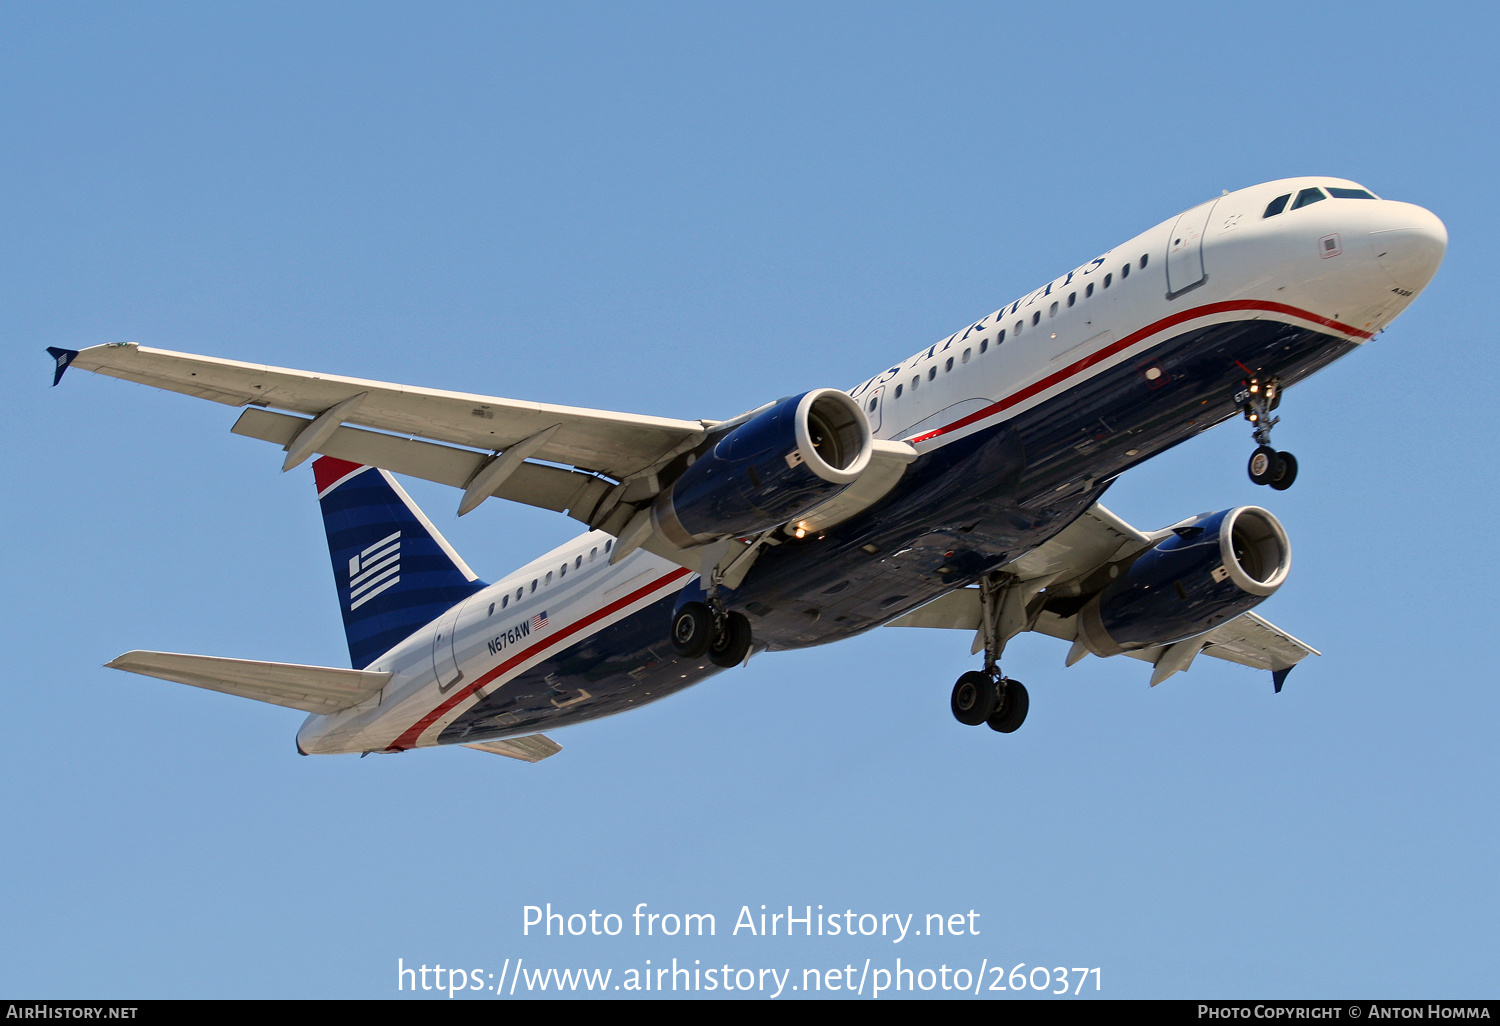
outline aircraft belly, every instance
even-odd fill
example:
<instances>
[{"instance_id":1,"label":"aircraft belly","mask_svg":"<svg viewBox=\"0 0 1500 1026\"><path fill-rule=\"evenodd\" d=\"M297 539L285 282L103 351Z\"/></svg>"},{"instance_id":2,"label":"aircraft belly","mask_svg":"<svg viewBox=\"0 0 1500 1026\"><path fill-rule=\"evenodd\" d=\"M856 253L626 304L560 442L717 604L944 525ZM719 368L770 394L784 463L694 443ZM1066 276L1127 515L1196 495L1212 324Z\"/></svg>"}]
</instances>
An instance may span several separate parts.
<instances>
[{"instance_id":1,"label":"aircraft belly","mask_svg":"<svg viewBox=\"0 0 1500 1026\"><path fill-rule=\"evenodd\" d=\"M677 595L675 591L560 651L508 681L469 708L438 735L439 745L518 736L626 711L670 695L721 670L706 659L684 660L674 654L668 639L668 627Z\"/></svg>"},{"instance_id":2,"label":"aircraft belly","mask_svg":"<svg viewBox=\"0 0 1500 1026\"><path fill-rule=\"evenodd\" d=\"M870 510L803 542L788 542L765 550L739 589L725 594L730 607L749 615L757 645L785 650L833 642L878 626L1008 562L1058 533L1092 504L1120 472L1238 413L1234 397L1250 366L1292 384L1357 346L1345 339L1275 320L1245 320L1200 327L1170 338L1013 417L923 453L891 494ZM673 694L720 671L706 659L682 660L670 648L667 624L682 595L675 589L649 605L564 649L487 694L442 731L436 741L447 744L518 736L625 711ZM687 589L702 594L695 579Z\"/></svg>"},{"instance_id":3,"label":"aircraft belly","mask_svg":"<svg viewBox=\"0 0 1500 1026\"><path fill-rule=\"evenodd\" d=\"M1208 325L1174 336L1013 417L921 455L891 495L865 513L804 542L789 542L765 551L730 603L749 614L757 640L777 650L828 643L871 629L1016 558L1066 527L1123 471L1239 413L1234 397L1249 367L1292 384L1356 347L1358 343L1281 321L1258 319Z\"/></svg>"}]
</instances>

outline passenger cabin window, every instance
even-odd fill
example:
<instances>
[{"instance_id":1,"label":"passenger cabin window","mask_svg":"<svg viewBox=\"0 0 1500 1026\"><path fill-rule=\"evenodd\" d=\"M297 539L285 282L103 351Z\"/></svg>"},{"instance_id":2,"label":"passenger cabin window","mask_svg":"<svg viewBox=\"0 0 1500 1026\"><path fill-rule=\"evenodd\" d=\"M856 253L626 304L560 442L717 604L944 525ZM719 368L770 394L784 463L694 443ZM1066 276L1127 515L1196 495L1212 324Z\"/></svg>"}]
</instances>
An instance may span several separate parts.
<instances>
[{"instance_id":1,"label":"passenger cabin window","mask_svg":"<svg viewBox=\"0 0 1500 1026\"><path fill-rule=\"evenodd\" d=\"M1285 209L1287 204L1291 197L1289 193L1273 199L1267 206L1263 215L1263 219L1278 215Z\"/></svg>"},{"instance_id":2,"label":"passenger cabin window","mask_svg":"<svg viewBox=\"0 0 1500 1026\"><path fill-rule=\"evenodd\" d=\"M598 547L593 547L589 555L589 559L592 561L596 556L598 551Z\"/></svg>"},{"instance_id":3,"label":"passenger cabin window","mask_svg":"<svg viewBox=\"0 0 1500 1026\"><path fill-rule=\"evenodd\" d=\"M1131 268L1130 264L1128 263L1122 267L1121 271L1121 275L1122 279L1127 278L1130 272Z\"/></svg>"},{"instance_id":4,"label":"passenger cabin window","mask_svg":"<svg viewBox=\"0 0 1500 1026\"><path fill-rule=\"evenodd\" d=\"M980 354L984 354L987 350L988 344L988 339L981 339L980 341L979 350Z\"/></svg>"},{"instance_id":5,"label":"passenger cabin window","mask_svg":"<svg viewBox=\"0 0 1500 1026\"><path fill-rule=\"evenodd\" d=\"M1295 210L1327 198L1320 188L1309 188L1299 192L1296 199L1292 205L1292 209Z\"/></svg>"},{"instance_id":6,"label":"passenger cabin window","mask_svg":"<svg viewBox=\"0 0 1500 1026\"><path fill-rule=\"evenodd\" d=\"M559 578L564 577L569 566L565 563L560 567L559 574Z\"/></svg>"},{"instance_id":7,"label":"passenger cabin window","mask_svg":"<svg viewBox=\"0 0 1500 1026\"><path fill-rule=\"evenodd\" d=\"M898 384L895 391L895 397L900 398L903 393L903 386Z\"/></svg>"},{"instance_id":8,"label":"passenger cabin window","mask_svg":"<svg viewBox=\"0 0 1500 1026\"><path fill-rule=\"evenodd\" d=\"M488 613L489 616L493 616L495 609L495 603L490 603Z\"/></svg>"},{"instance_id":9,"label":"passenger cabin window","mask_svg":"<svg viewBox=\"0 0 1500 1026\"><path fill-rule=\"evenodd\" d=\"M877 398L872 397L868 404L868 410L873 412L875 410L877 403Z\"/></svg>"},{"instance_id":10,"label":"passenger cabin window","mask_svg":"<svg viewBox=\"0 0 1500 1026\"><path fill-rule=\"evenodd\" d=\"M1022 321L1017 321L1014 326L1014 334L1018 335L1022 332L1023 323Z\"/></svg>"},{"instance_id":11,"label":"passenger cabin window","mask_svg":"<svg viewBox=\"0 0 1500 1026\"><path fill-rule=\"evenodd\" d=\"M1139 264L1139 268L1144 270L1147 266L1149 258L1149 254L1144 254L1140 257Z\"/></svg>"},{"instance_id":12,"label":"passenger cabin window","mask_svg":"<svg viewBox=\"0 0 1500 1026\"><path fill-rule=\"evenodd\" d=\"M1095 285L1091 282L1087 287L1085 291L1085 298L1091 297L1095 289Z\"/></svg>"},{"instance_id":13,"label":"passenger cabin window","mask_svg":"<svg viewBox=\"0 0 1500 1026\"><path fill-rule=\"evenodd\" d=\"M535 578L530 584L530 590L534 593L538 586L538 582Z\"/></svg>"},{"instance_id":14,"label":"passenger cabin window","mask_svg":"<svg viewBox=\"0 0 1500 1026\"><path fill-rule=\"evenodd\" d=\"M1071 307L1075 305L1077 296L1076 292L1069 294L1067 302L1067 306Z\"/></svg>"},{"instance_id":15,"label":"passenger cabin window","mask_svg":"<svg viewBox=\"0 0 1500 1026\"><path fill-rule=\"evenodd\" d=\"M1033 314L1031 321L1033 326L1039 324L1041 314L1039 310Z\"/></svg>"},{"instance_id":16,"label":"passenger cabin window","mask_svg":"<svg viewBox=\"0 0 1500 1026\"><path fill-rule=\"evenodd\" d=\"M545 583L549 585L552 581L553 573L549 571L546 575L545 579Z\"/></svg>"},{"instance_id":17,"label":"passenger cabin window","mask_svg":"<svg viewBox=\"0 0 1500 1026\"><path fill-rule=\"evenodd\" d=\"M945 372L949 372L953 369L954 361L952 357L948 357L946 361L945 368Z\"/></svg>"},{"instance_id":18,"label":"passenger cabin window","mask_svg":"<svg viewBox=\"0 0 1500 1026\"><path fill-rule=\"evenodd\" d=\"M971 350L966 348L963 352L961 358L961 362L965 363L969 362L971 355Z\"/></svg>"},{"instance_id":19,"label":"passenger cabin window","mask_svg":"<svg viewBox=\"0 0 1500 1026\"><path fill-rule=\"evenodd\" d=\"M1050 305L1049 312L1049 316L1054 316L1057 314L1059 307L1059 303L1055 301Z\"/></svg>"},{"instance_id":20,"label":"passenger cabin window","mask_svg":"<svg viewBox=\"0 0 1500 1026\"><path fill-rule=\"evenodd\" d=\"M518 602L522 600L524 593L524 587L518 589L516 599Z\"/></svg>"},{"instance_id":21,"label":"passenger cabin window","mask_svg":"<svg viewBox=\"0 0 1500 1026\"><path fill-rule=\"evenodd\" d=\"M999 334L996 340L996 344L998 345L1004 342L1006 336L1006 332L1002 329Z\"/></svg>"},{"instance_id":22,"label":"passenger cabin window","mask_svg":"<svg viewBox=\"0 0 1500 1026\"><path fill-rule=\"evenodd\" d=\"M1363 189L1356 189L1332 187L1327 187L1328 194L1334 198L1363 199L1377 199L1374 195Z\"/></svg>"},{"instance_id":23,"label":"passenger cabin window","mask_svg":"<svg viewBox=\"0 0 1500 1026\"><path fill-rule=\"evenodd\" d=\"M928 375L928 380L934 380L937 372L936 366L929 369Z\"/></svg>"},{"instance_id":24,"label":"passenger cabin window","mask_svg":"<svg viewBox=\"0 0 1500 1026\"><path fill-rule=\"evenodd\" d=\"M509 597L508 594L502 597L501 606L502 610L508 607Z\"/></svg>"},{"instance_id":25,"label":"passenger cabin window","mask_svg":"<svg viewBox=\"0 0 1500 1026\"><path fill-rule=\"evenodd\" d=\"M1112 282L1112 274L1106 274L1104 281L1104 286L1106 289L1111 286Z\"/></svg>"},{"instance_id":26,"label":"passenger cabin window","mask_svg":"<svg viewBox=\"0 0 1500 1026\"><path fill-rule=\"evenodd\" d=\"M580 554L575 560L574 564L574 568L577 569L581 568L581 565L583 561L583 558Z\"/></svg>"},{"instance_id":27,"label":"passenger cabin window","mask_svg":"<svg viewBox=\"0 0 1500 1026\"><path fill-rule=\"evenodd\" d=\"M611 550L612 544L612 540L607 540L605 546L605 552L607 553Z\"/></svg>"},{"instance_id":28,"label":"passenger cabin window","mask_svg":"<svg viewBox=\"0 0 1500 1026\"><path fill-rule=\"evenodd\" d=\"M911 387L914 391L917 388L920 380L920 376L914 376L911 382Z\"/></svg>"}]
</instances>

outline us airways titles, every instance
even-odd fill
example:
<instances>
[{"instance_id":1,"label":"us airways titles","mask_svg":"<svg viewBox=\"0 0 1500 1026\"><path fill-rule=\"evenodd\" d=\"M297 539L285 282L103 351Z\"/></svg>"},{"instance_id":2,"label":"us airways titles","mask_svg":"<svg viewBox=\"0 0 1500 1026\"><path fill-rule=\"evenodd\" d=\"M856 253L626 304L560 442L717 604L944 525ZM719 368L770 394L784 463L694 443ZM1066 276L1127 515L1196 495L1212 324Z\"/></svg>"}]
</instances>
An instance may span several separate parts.
<instances>
[{"instance_id":1,"label":"us airways titles","mask_svg":"<svg viewBox=\"0 0 1500 1026\"><path fill-rule=\"evenodd\" d=\"M1013 315L1075 282L1089 282L1092 290L1091 275L1100 269L1110 257L1110 252L1094 259L1009 305L1003 306L960 332L956 332L923 351L917 353L907 361L861 383L847 393L852 397L859 397L873 386L886 383L906 369L910 369L946 350L956 342L961 343L974 333L998 325L1000 319ZM1033 327L1039 324L1041 311L1037 310L1028 323ZM1002 331L994 345L1002 345L1006 332ZM1128 269L1122 273L1122 277L1128 274ZM1016 334L1022 330L1018 324Z\"/></svg>"}]
</instances>

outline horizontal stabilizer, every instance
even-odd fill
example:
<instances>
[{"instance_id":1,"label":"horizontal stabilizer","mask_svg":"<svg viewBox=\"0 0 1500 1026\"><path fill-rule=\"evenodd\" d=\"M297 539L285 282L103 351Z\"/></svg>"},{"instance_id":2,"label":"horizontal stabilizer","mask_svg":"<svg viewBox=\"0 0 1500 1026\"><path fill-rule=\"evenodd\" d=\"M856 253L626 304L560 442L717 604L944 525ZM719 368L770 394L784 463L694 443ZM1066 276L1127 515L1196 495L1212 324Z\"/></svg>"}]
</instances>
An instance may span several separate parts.
<instances>
[{"instance_id":1,"label":"horizontal stabilizer","mask_svg":"<svg viewBox=\"0 0 1500 1026\"><path fill-rule=\"evenodd\" d=\"M314 713L331 713L357 704L375 695L391 679L392 673L138 650L125 653L104 665L109 667Z\"/></svg>"},{"instance_id":2,"label":"horizontal stabilizer","mask_svg":"<svg viewBox=\"0 0 1500 1026\"><path fill-rule=\"evenodd\" d=\"M534 763L551 756L560 751L562 747L543 734L536 734L516 738L472 743L463 745L466 747L523 761Z\"/></svg>"}]
</instances>

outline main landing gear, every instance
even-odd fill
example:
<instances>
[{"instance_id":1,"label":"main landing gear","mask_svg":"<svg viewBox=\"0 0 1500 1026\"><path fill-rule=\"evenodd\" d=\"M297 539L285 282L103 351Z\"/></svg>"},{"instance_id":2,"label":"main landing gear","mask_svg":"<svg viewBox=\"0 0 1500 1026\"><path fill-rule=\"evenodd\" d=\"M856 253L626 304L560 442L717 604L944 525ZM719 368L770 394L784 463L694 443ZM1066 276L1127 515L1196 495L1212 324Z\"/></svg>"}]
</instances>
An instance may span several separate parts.
<instances>
[{"instance_id":1,"label":"main landing gear","mask_svg":"<svg viewBox=\"0 0 1500 1026\"><path fill-rule=\"evenodd\" d=\"M987 724L996 732L1011 733L1022 725L1029 709L1029 694L1022 683L1004 676L999 669L998 661L1007 639L1004 620L1007 580L993 575L980 579L981 628L985 653L984 670L965 672L954 685L950 702L951 711L959 722L969 726Z\"/></svg>"},{"instance_id":2,"label":"main landing gear","mask_svg":"<svg viewBox=\"0 0 1500 1026\"><path fill-rule=\"evenodd\" d=\"M1245 382L1242 407L1245 418L1254 426L1253 437L1257 446L1250 458L1247 469L1251 481L1258 485L1268 485L1274 489L1285 490L1291 486L1297 475L1297 461L1291 453L1276 451L1270 444L1271 430L1280 420L1270 414L1280 403L1280 383L1278 378L1273 377L1263 381L1255 376Z\"/></svg>"},{"instance_id":3,"label":"main landing gear","mask_svg":"<svg viewBox=\"0 0 1500 1026\"><path fill-rule=\"evenodd\" d=\"M692 601L683 605L674 615L671 627L671 644L677 655L690 659L700 659L706 654L713 664L726 668L737 666L744 661L750 650L752 635L750 623L743 614L722 609L717 617L708 603Z\"/></svg>"},{"instance_id":4,"label":"main landing gear","mask_svg":"<svg viewBox=\"0 0 1500 1026\"><path fill-rule=\"evenodd\" d=\"M968 671L960 677L954 687L951 698L951 708L954 716L961 723L971 726L986 724L995 731L1007 733L1015 731L1022 725L1029 709L1029 694L1021 682L984 671Z\"/></svg>"}]
</instances>

